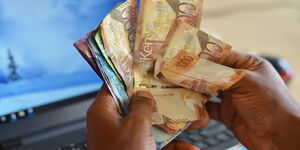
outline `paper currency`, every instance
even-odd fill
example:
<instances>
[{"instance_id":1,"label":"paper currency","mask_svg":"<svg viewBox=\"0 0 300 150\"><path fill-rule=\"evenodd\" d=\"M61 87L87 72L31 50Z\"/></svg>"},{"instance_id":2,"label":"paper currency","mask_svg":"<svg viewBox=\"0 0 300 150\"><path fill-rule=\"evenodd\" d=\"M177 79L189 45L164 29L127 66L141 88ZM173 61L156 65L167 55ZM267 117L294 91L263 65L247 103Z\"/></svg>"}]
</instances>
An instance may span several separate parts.
<instances>
[{"instance_id":1,"label":"paper currency","mask_svg":"<svg viewBox=\"0 0 300 150\"><path fill-rule=\"evenodd\" d=\"M170 142L174 139L186 129L191 123L183 123L185 124L181 124L179 125L183 125L185 126L180 126L179 129L177 125L178 131L175 133L167 133L163 131L159 128L155 126L152 127L152 132L155 137L156 141L157 148L160 149L167 145Z\"/></svg>"},{"instance_id":2,"label":"paper currency","mask_svg":"<svg viewBox=\"0 0 300 150\"><path fill-rule=\"evenodd\" d=\"M93 55L90 50L87 43L86 42L87 39L90 35L91 37L92 32L91 32L86 35L86 36L74 43L74 46L79 52L82 56L88 63L92 68L98 75L99 76L101 77L101 74L99 69L97 65L96 67L96 60L93 56Z\"/></svg>"},{"instance_id":3,"label":"paper currency","mask_svg":"<svg viewBox=\"0 0 300 150\"><path fill-rule=\"evenodd\" d=\"M120 112L125 116L128 112L130 106L128 105L130 102L129 97L124 96L125 87L120 84L117 77L110 67L110 66L105 60L104 56L99 52L97 52L97 47L91 38L93 37L93 32L91 32L85 37L80 40L81 41L85 41L78 43L77 41L76 47L77 47L79 51L85 50L85 52L91 53L91 56L94 56L98 63L90 65L92 66L96 66L98 67L100 71L100 75L103 79L107 85L113 96L115 100L119 100L115 102L119 108ZM162 129L155 126L152 127L152 132L155 137L158 150L159 149L160 149L166 145L176 137L187 127L188 127L189 123L183 123L178 126L176 126L176 129L170 127L164 129L169 129L167 130L174 129L168 133L162 130ZM120 102L118 97L122 96L123 95L123 102ZM123 94L117 94L119 93L123 93ZM91 58L93 57L88 57Z\"/></svg>"},{"instance_id":4,"label":"paper currency","mask_svg":"<svg viewBox=\"0 0 300 150\"><path fill-rule=\"evenodd\" d=\"M98 35L101 34L101 29L98 29L98 32L94 31L92 37L89 38L91 38L95 37L93 41L97 42L94 44L98 46L97 48L99 51L103 56L106 61L112 70L115 74L117 78L121 81L123 81L123 80L120 74L115 67L114 63L112 61L106 52L104 46L103 41L101 36Z\"/></svg>"},{"instance_id":5,"label":"paper currency","mask_svg":"<svg viewBox=\"0 0 300 150\"><path fill-rule=\"evenodd\" d=\"M147 80L152 83L146 83L144 88L140 89L145 90L151 91L154 96L156 103L155 110L152 116L152 124L179 123L205 119L208 115L202 111L206 109L203 103L207 101L207 97L204 96L196 92L185 89L184 88L168 84L161 84L163 83L157 79L151 78L155 80Z\"/></svg>"},{"instance_id":6,"label":"paper currency","mask_svg":"<svg viewBox=\"0 0 300 150\"><path fill-rule=\"evenodd\" d=\"M195 75L190 73L197 72L199 67L203 67L202 62L208 62L209 66L213 64L214 68L225 70L222 65L215 67L213 62L221 63L226 55L227 49L230 50L230 46L198 30L200 23L201 10L202 0L142 0L141 3L138 25L136 25L136 0L128 0L115 7L105 18L99 28L75 44L83 56L97 73L105 81L118 105L121 113L125 116L129 112L130 96L133 94L132 87L134 91L141 90L145 90L150 92L154 95L156 102L155 109L152 118L152 123L157 125L152 126L152 131L156 139L158 149L162 148L179 134L189 125L191 121L204 119L208 117L204 104L208 99L208 97L197 92L183 88L181 84L193 85L195 89L194 83L190 84L185 78L178 77L178 72L173 73L172 70L181 59L178 58L189 56L194 58L198 58L194 65L190 65L192 70L183 70L181 73L185 75ZM177 35L181 24L186 24L192 27L195 33L181 37L173 36ZM221 83L216 85L210 85L222 89L228 86L224 84L223 78L217 77L207 81L208 85L213 82ZM159 73L168 83L154 77L154 72ZM176 51L170 47L179 44L185 45ZM201 72L201 78L205 77L206 73ZM175 83L173 80L186 82ZM174 83L180 85L175 87ZM158 55L160 59L156 60ZM233 72L227 72L228 75Z\"/></svg>"},{"instance_id":7,"label":"paper currency","mask_svg":"<svg viewBox=\"0 0 300 150\"><path fill-rule=\"evenodd\" d=\"M221 90L226 90L246 75L246 71L234 69L208 61L197 56L184 50L182 50L169 62L165 65L161 71L162 76L168 81L173 83L202 93L211 94L216 91Z\"/></svg>"},{"instance_id":8,"label":"paper currency","mask_svg":"<svg viewBox=\"0 0 300 150\"><path fill-rule=\"evenodd\" d=\"M228 54L232 47L226 43L221 41L206 33L186 23L177 23L173 24L172 31L168 36L163 48L156 61L155 68L156 71L155 76L158 74L165 62L170 61L170 59L174 57L181 50L185 50L201 57L207 60L222 64L224 60Z\"/></svg>"},{"instance_id":9,"label":"paper currency","mask_svg":"<svg viewBox=\"0 0 300 150\"><path fill-rule=\"evenodd\" d=\"M107 87L110 89L111 93L116 101L119 107L119 109L122 114L128 114L129 110L130 101L129 100L128 102L129 98L127 94L126 89L123 84L121 80L118 78L116 74L111 68L105 59L94 39L93 36L87 39L92 52L97 60L98 66L100 66L100 69L102 73L103 78L107 79L105 80L109 86ZM120 107L121 106L128 106L126 107Z\"/></svg>"},{"instance_id":10,"label":"paper currency","mask_svg":"<svg viewBox=\"0 0 300 150\"><path fill-rule=\"evenodd\" d=\"M141 61L145 62L143 65L143 69L147 71L153 70L153 66L158 54L159 54L162 47L172 26L176 22L186 22L198 28L200 26L201 16L202 0L141 0L140 11L137 30L135 50L134 51L134 57L137 58Z\"/></svg>"},{"instance_id":11,"label":"paper currency","mask_svg":"<svg viewBox=\"0 0 300 150\"><path fill-rule=\"evenodd\" d=\"M129 109L129 102L130 104L129 98L125 94L126 89L121 82L122 82L118 76L118 72L116 72L117 68L114 68L115 64L120 63L120 61L111 61L110 59L111 55L106 54L107 50L103 47L109 47L105 46L106 42L102 42L101 29L99 30L93 32L89 34L85 37L74 44L77 49L81 52L85 52L83 56L95 70L99 70L99 76L103 78L108 87L117 103L120 108L120 112L126 115ZM167 144L182 132L190 123L181 123L174 128L168 127L172 129L172 133L168 133L157 127L153 126L152 128L153 134L155 137L158 149L160 149ZM125 39L127 37L122 37ZM117 6L123 6L122 5Z\"/></svg>"},{"instance_id":12,"label":"paper currency","mask_svg":"<svg viewBox=\"0 0 300 150\"><path fill-rule=\"evenodd\" d=\"M206 115L208 114L202 113L205 108L206 107L202 104L208 100L207 97L197 92L192 91L176 86L163 82L153 77L153 74L143 74L142 78L137 78L135 75L136 81L140 79L144 80L134 89L138 90L142 90L151 92L154 95L156 103L156 107L152 117L152 123L154 124L177 123L186 122L190 121L201 120L208 116Z\"/></svg>"},{"instance_id":13,"label":"paper currency","mask_svg":"<svg viewBox=\"0 0 300 150\"><path fill-rule=\"evenodd\" d=\"M158 80L153 76L154 62L163 45L174 22L187 22L196 26L199 26L200 22L200 4L202 1L197 0L188 1L180 0L176 1L166 0L142 0L141 5L137 30L135 47L134 52L134 78L135 82L134 91L144 90L150 92L155 96L156 104L156 110L152 118L152 124L178 123L203 119L208 116L205 114L201 114L201 110L205 109L203 103L207 101L206 97L196 92L192 92L186 89Z\"/></svg>"},{"instance_id":14,"label":"paper currency","mask_svg":"<svg viewBox=\"0 0 300 150\"><path fill-rule=\"evenodd\" d=\"M136 13L135 11L136 7L136 3L132 2L125 2L121 4L108 14L100 25L101 29L99 29L95 37L95 38L100 48L103 43L99 40L102 36L105 49L104 48L102 52L104 56L106 52L109 57L105 57L108 63L112 59L113 65L117 68L118 72L121 76L127 87L127 91L128 95L132 94L131 88L133 87L133 75L132 56L131 51L134 45L136 24ZM173 133L178 130L172 128L168 129L165 127L164 129L170 133ZM175 126L179 129L183 127L182 125L178 126Z\"/></svg>"},{"instance_id":15,"label":"paper currency","mask_svg":"<svg viewBox=\"0 0 300 150\"><path fill-rule=\"evenodd\" d=\"M246 73L246 72L234 69L220 65L213 62L222 62L224 58L230 50L231 46L186 23L180 23L176 25L176 30L169 36L165 46L163 50L164 54L163 53L161 64L155 66L160 66L160 73L156 76L161 79L180 86L209 95L216 96L219 90L225 90L242 78Z\"/></svg>"},{"instance_id":16,"label":"paper currency","mask_svg":"<svg viewBox=\"0 0 300 150\"><path fill-rule=\"evenodd\" d=\"M132 85L133 79L133 75L132 56L131 51L134 45L136 24L136 5L135 1L129 1L121 4L109 13L102 22L99 30L96 35L96 41L102 35L103 40L105 49L105 51L110 59L106 60L108 61L112 60L113 63L122 77L127 87L127 92L130 96L132 93L131 88L134 86ZM168 128L163 128L167 131L173 130L173 134L175 130L174 128L166 130ZM178 126L178 129L182 128L182 126Z\"/></svg>"},{"instance_id":17,"label":"paper currency","mask_svg":"<svg viewBox=\"0 0 300 150\"><path fill-rule=\"evenodd\" d=\"M137 15L136 11L137 7L136 1L130 0L122 3L110 12L104 19L100 26L100 28L95 37L97 42L100 37L102 37L104 44L105 49L103 49L113 63L118 72L122 78L127 88L127 92L131 97L133 90L132 92L133 84L133 63L132 50L134 46L136 29Z\"/></svg>"}]
</instances>

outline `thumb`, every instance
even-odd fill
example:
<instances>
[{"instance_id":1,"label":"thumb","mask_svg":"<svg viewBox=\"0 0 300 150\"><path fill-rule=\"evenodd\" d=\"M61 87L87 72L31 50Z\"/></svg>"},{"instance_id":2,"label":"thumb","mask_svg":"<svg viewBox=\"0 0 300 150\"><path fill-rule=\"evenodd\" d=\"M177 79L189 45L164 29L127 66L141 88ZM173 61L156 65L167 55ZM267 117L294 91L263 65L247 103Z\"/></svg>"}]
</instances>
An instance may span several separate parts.
<instances>
[{"instance_id":1,"label":"thumb","mask_svg":"<svg viewBox=\"0 0 300 150\"><path fill-rule=\"evenodd\" d=\"M244 69L252 71L257 69L264 63L264 59L258 56L242 53L235 51L231 50L226 56L225 60L222 64L229 67L237 69Z\"/></svg>"},{"instance_id":2,"label":"thumb","mask_svg":"<svg viewBox=\"0 0 300 150\"><path fill-rule=\"evenodd\" d=\"M128 117L133 116L136 118L149 118L150 120L153 111L154 103L154 98L152 94L148 92L144 91L138 91L134 96L131 105L131 111Z\"/></svg>"},{"instance_id":3,"label":"thumb","mask_svg":"<svg viewBox=\"0 0 300 150\"><path fill-rule=\"evenodd\" d=\"M132 100L131 106L131 110L127 117L124 119L122 129L122 133L119 134L119 139L120 137L123 141L127 141L124 144L130 145L135 146L127 149L144 149L145 143L147 143L146 145L150 147L155 147L153 136L151 136L151 118L152 112L154 105L154 99L152 95L148 92L142 91L138 91L134 96ZM130 140L128 140L128 135L130 135Z\"/></svg>"},{"instance_id":4,"label":"thumb","mask_svg":"<svg viewBox=\"0 0 300 150\"><path fill-rule=\"evenodd\" d=\"M189 144L183 141L175 140L173 141L164 147L162 150L200 150L199 148L191 144Z\"/></svg>"},{"instance_id":5,"label":"thumb","mask_svg":"<svg viewBox=\"0 0 300 150\"><path fill-rule=\"evenodd\" d=\"M135 122L135 124L141 122L139 123L145 122L145 121L150 123L151 116L153 111L154 103L154 98L152 94L148 92L144 91L139 91L134 95L132 100L131 103L131 107L130 112L126 118L128 120L131 122Z\"/></svg>"}]
</instances>

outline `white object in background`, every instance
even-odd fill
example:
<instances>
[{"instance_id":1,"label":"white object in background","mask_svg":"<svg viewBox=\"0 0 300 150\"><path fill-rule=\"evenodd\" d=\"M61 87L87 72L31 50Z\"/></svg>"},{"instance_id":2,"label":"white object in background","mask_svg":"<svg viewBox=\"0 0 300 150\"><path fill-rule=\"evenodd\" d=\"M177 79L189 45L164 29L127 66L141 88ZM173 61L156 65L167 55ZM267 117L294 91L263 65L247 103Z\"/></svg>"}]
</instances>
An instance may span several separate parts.
<instances>
[{"instance_id":1,"label":"white object in background","mask_svg":"<svg viewBox=\"0 0 300 150\"><path fill-rule=\"evenodd\" d=\"M243 146L244 145L239 144L237 145L232 147L226 150L246 150L248 149Z\"/></svg>"}]
</instances>

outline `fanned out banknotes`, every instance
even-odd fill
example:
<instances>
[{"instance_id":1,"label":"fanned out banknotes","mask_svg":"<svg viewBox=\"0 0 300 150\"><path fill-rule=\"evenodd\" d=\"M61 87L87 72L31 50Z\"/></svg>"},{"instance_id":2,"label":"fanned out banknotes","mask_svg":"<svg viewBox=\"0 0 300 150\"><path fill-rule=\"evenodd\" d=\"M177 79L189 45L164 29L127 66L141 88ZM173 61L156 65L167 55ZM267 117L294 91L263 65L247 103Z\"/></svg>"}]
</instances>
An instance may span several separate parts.
<instances>
[{"instance_id":1,"label":"fanned out banknotes","mask_svg":"<svg viewBox=\"0 0 300 150\"><path fill-rule=\"evenodd\" d=\"M128 0L125 2L121 2L108 14L97 28L75 43L74 45L93 69L107 85L118 107L120 114L126 116L130 110L130 100L134 92L141 90L150 92L154 95L156 104L152 117L152 132L156 139L158 149L161 149L183 131L193 121L206 119L208 116L204 105L211 96L216 96L219 92L227 89L243 77L247 73L241 70L237 70L227 67L221 65L231 48L231 46L213 37L199 29L201 16L202 0L141 0L139 15L137 12L137 4L136 0Z\"/></svg>"}]
</instances>

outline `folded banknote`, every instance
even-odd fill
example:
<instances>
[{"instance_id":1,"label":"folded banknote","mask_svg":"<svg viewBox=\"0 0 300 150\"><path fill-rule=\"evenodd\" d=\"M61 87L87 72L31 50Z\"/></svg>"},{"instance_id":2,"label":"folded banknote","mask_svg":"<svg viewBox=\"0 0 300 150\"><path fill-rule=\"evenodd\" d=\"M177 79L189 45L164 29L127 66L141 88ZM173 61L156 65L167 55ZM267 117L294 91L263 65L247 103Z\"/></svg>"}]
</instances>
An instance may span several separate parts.
<instances>
[{"instance_id":1,"label":"folded banknote","mask_svg":"<svg viewBox=\"0 0 300 150\"><path fill-rule=\"evenodd\" d=\"M128 0L125 2L119 3L103 20L97 28L75 43L74 45L80 53L102 80L104 80L110 91L118 107L120 113L125 117L130 111L130 100L134 92L142 90L152 93L155 99L155 107L151 118L153 126L152 131L156 139L158 150L167 144L182 132L192 121L208 119L208 115L204 104L207 102L210 97L217 95L219 91L227 89L243 77L246 73L243 71L234 69L220 65L225 59L231 48L231 46L213 37L199 29L201 20L202 6L202 0L141 0L140 7L140 14L137 13L137 4L136 0Z\"/></svg>"},{"instance_id":2,"label":"folded banknote","mask_svg":"<svg viewBox=\"0 0 300 150\"><path fill-rule=\"evenodd\" d=\"M176 23L173 31L169 36L158 59L156 66L159 73L155 74L158 78L173 84L177 85L205 94L213 96L217 96L218 92L227 89L245 76L246 72L242 70L235 69L220 65L226 57L231 49L231 46L220 40L186 23L182 22L183 23Z\"/></svg>"},{"instance_id":3,"label":"folded banknote","mask_svg":"<svg viewBox=\"0 0 300 150\"><path fill-rule=\"evenodd\" d=\"M174 1L168 0L141 0L140 11L138 18L138 20L135 47L133 52L134 56L134 91L144 90L153 94L156 101L156 108L152 118L152 124L179 123L198 120L201 120L208 117L206 113L204 103L209 99L198 92L194 92L172 84L164 82L155 78L154 75L154 63L158 55L161 51L170 30L173 30L172 25L176 22L186 22L196 27L200 27L200 23L202 0L192 0L188 1L184 0L178 0Z\"/></svg>"},{"instance_id":4,"label":"folded banknote","mask_svg":"<svg viewBox=\"0 0 300 150\"><path fill-rule=\"evenodd\" d=\"M99 76L104 80L113 96L119 109L120 113L124 116L129 113L130 105L130 94L129 90L133 87L132 82L133 66L130 63L132 59L131 51L133 46L132 42L135 37L135 27L133 19L135 15L134 13L136 8L136 1L130 0L119 4L103 21L99 27L75 43L74 45ZM189 124L187 121L186 123L174 124L174 126L169 125L163 126L167 133L157 126L152 126L152 131L159 149L166 145L183 131ZM130 22L130 24L124 22L120 19L124 19Z\"/></svg>"},{"instance_id":5,"label":"folded banknote","mask_svg":"<svg viewBox=\"0 0 300 150\"><path fill-rule=\"evenodd\" d=\"M100 71L100 76L105 82L113 96L119 109L120 113L124 116L129 113L130 105L130 101L128 96L126 92L126 89L122 82L119 79L114 71L110 68L111 66L106 62L105 58L102 53L101 55L99 48L100 50L101 45L99 46L93 41L93 37L94 33L98 30L92 32L82 39L80 40L85 42L77 42L73 45L78 48L79 51L84 51L83 55L91 54L91 57L83 57L90 60L86 60L91 62L90 58L97 61L98 62L90 66L97 66ZM152 132L156 140L157 148L160 149L166 145L181 133L182 133L184 129L188 127L189 123L182 123L174 129L174 127L170 126L166 126L165 130L170 132L166 132L159 127L157 126L153 126L152 128Z\"/></svg>"}]
</instances>

